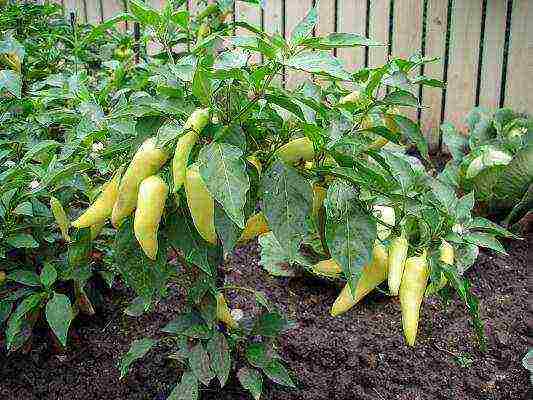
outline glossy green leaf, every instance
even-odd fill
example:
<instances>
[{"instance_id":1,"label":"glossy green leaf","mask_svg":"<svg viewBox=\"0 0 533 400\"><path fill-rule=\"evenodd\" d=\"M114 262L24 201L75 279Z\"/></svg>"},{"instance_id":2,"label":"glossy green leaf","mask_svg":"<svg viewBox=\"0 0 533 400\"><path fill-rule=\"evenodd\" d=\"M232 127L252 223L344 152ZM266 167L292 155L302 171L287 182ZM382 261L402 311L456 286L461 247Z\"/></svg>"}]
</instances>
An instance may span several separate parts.
<instances>
[{"instance_id":1,"label":"glossy green leaf","mask_svg":"<svg viewBox=\"0 0 533 400\"><path fill-rule=\"evenodd\" d=\"M145 356L158 342L155 340L148 338L144 338L133 341L127 353L123 356L121 358L119 362L120 378L121 380L127 375L132 364L139 359Z\"/></svg>"},{"instance_id":2,"label":"glossy green leaf","mask_svg":"<svg viewBox=\"0 0 533 400\"><path fill-rule=\"evenodd\" d=\"M231 356L228 343L224 335L219 332L215 332L212 338L208 342L206 348L211 360L211 368L219 380L221 387L224 387L227 381L229 375L231 364Z\"/></svg>"},{"instance_id":3,"label":"glossy green leaf","mask_svg":"<svg viewBox=\"0 0 533 400\"><path fill-rule=\"evenodd\" d=\"M215 374L211 368L211 361L209 355L205 350L202 344L198 343L190 350L189 359L189 363L192 371L199 381L208 386L211 380L214 378Z\"/></svg>"},{"instance_id":4,"label":"glossy green leaf","mask_svg":"<svg viewBox=\"0 0 533 400\"><path fill-rule=\"evenodd\" d=\"M326 241L332 257L338 262L348 280L354 297L358 281L361 275L363 266L370 262L374 241L377 236L376 222L370 216L357 202L357 193L352 186L342 181L335 181L328 190L325 205L327 218L325 231Z\"/></svg>"},{"instance_id":5,"label":"glossy green leaf","mask_svg":"<svg viewBox=\"0 0 533 400\"><path fill-rule=\"evenodd\" d=\"M284 61L284 66L311 73L328 76L342 80L350 80L350 74L346 71L342 62L330 53L325 51L310 51L297 54Z\"/></svg>"},{"instance_id":6,"label":"glossy green leaf","mask_svg":"<svg viewBox=\"0 0 533 400\"><path fill-rule=\"evenodd\" d=\"M66 295L58 293L54 293L53 297L47 302L46 309L46 319L51 328L61 344L66 347L69 327L74 316L70 300Z\"/></svg>"},{"instance_id":7,"label":"glossy green leaf","mask_svg":"<svg viewBox=\"0 0 533 400\"><path fill-rule=\"evenodd\" d=\"M278 159L272 165L264 174L261 182L263 197L264 212L271 230L290 260L294 260L306 231L306 218L310 215L312 200L312 190L308 182L295 169Z\"/></svg>"},{"instance_id":8,"label":"glossy green leaf","mask_svg":"<svg viewBox=\"0 0 533 400\"><path fill-rule=\"evenodd\" d=\"M295 388L295 384L290 376L288 371L278 359L274 358L266 366L261 369L269 379L275 383L285 386Z\"/></svg>"},{"instance_id":9,"label":"glossy green leaf","mask_svg":"<svg viewBox=\"0 0 533 400\"><path fill-rule=\"evenodd\" d=\"M244 153L238 147L224 143L213 143L203 147L199 154L198 159L200 173L210 193L214 198L223 208L229 218L240 228L244 228L245 223L243 210L246 202L246 194L250 187L250 183L249 178L246 172L246 165L242 157Z\"/></svg>"},{"instance_id":10,"label":"glossy green leaf","mask_svg":"<svg viewBox=\"0 0 533 400\"><path fill-rule=\"evenodd\" d=\"M259 400L262 392L262 388L263 380L261 373L255 369L246 367L242 367L237 373L237 377L242 387L250 392L254 400Z\"/></svg>"},{"instance_id":11,"label":"glossy green leaf","mask_svg":"<svg viewBox=\"0 0 533 400\"><path fill-rule=\"evenodd\" d=\"M43 286L50 288L56 281L58 276L57 272L54 266L50 263L45 263L40 275L40 282L41 282Z\"/></svg>"},{"instance_id":12,"label":"glossy green leaf","mask_svg":"<svg viewBox=\"0 0 533 400\"><path fill-rule=\"evenodd\" d=\"M198 400L199 393L198 380L194 374L190 371L185 371L182 376L181 381L173 390L167 400Z\"/></svg>"}]
</instances>

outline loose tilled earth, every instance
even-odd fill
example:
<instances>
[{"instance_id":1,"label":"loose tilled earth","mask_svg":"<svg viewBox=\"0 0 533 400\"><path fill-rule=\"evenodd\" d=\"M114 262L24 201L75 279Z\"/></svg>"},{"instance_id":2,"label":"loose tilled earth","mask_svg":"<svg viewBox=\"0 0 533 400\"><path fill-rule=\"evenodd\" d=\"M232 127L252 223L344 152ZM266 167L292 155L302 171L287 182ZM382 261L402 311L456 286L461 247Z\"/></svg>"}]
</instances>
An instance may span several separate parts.
<instances>
[{"instance_id":1,"label":"loose tilled earth","mask_svg":"<svg viewBox=\"0 0 533 400\"><path fill-rule=\"evenodd\" d=\"M293 372L298 385L297 390L267 384L263 398L269 400L367 400L500 399L531 399L533 392L529 385L528 372L521 366L521 359L532 344L528 321L528 248L533 242L531 233L528 240L506 242L510 255L503 256L488 252L483 253L468 274L479 297L489 342L485 355L476 350L473 334L463 305L455 299L447 308L436 298L424 303L416 348L406 348L402 336L399 302L376 291L343 317L331 318L328 311L338 292L336 285L309 278L280 279L269 276L258 264L258 247L253 244L240 248L225 267L226 281L262 290L298 324L281 338L279 351ZM44 328L28 354L0 355L0 400L88 400L111 399L121 400L166 399L181 374L175 362L167 358L164 351L152 351L143 361L135 363L126 379L120 382L116 365L119 358L128 348L132 340L148 336L156 336L159 328L169 322L180 305L179 293L158 305L155 313L139 318L125 316L122 311L134 296L129 290L119 289L105 293L104 300L95 317L76 320L67 350L63 353L53 348ZM214 386L202 391L201 399L251 399L233 380L222 392ZM254 304L231 293L229 299L232 307L239 307L246 313L253 312Z\"/></svg>"}]
</instances>

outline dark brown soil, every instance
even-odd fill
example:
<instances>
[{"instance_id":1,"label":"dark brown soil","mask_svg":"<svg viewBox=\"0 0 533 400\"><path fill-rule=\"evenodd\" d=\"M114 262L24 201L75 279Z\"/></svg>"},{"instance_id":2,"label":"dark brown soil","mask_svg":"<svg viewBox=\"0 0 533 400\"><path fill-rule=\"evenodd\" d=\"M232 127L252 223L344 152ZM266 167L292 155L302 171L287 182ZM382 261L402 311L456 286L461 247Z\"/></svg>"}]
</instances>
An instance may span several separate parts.
<instances>
[{"instance_id":1,"label":"dark brown soil","mask_svg":"<svg viewBox=\"0 0 533 400\"><path fill-rule=\"evenodd\" d=\"M438 298L425 301L416 347L412 349L406 347L402 338L400 309L397 301L377 292L369 296L359 305L342 317L329 317L329 308L339 291L335 285L307 278L283 279L274 278L265 273L258 264L258 252L255 244L241 248L225 267L227 281L262 290L299 325L281 338L279 350L293 372L298 385L298 390L289 390L270 384L266 385L264 398L270 400L346 400L367 399L378 400L489 399L530 399L532 395L527 374L520 361L531 344L528 306L528 242L508 242L509 256L483 253L468 275L479 298L489 340L488 351L483 354L476 349L474 338L463 304L455 299L446 307ZM179 369L159 351L152 352L143 362L136 363L126 379L118 381L117 360L128 348L132 340L148 336L156 336L159 328L167 323L178 312L180 295L160 303L154 313L137 319L125 316L122 311L133 295L127 290L109 291L96 317L75 322L76 335L70 339L70 348L62 354L53 351L46 336L36 339L29 354L0 355L0 400L33 400L166 399L179 377ZM213 388L202 392L202 399L250 399L234 381L221 392ZM250 301L236 295L230 296L231 306L243 309L245 315L254 311Z\"/></svg>"}]
</instances>

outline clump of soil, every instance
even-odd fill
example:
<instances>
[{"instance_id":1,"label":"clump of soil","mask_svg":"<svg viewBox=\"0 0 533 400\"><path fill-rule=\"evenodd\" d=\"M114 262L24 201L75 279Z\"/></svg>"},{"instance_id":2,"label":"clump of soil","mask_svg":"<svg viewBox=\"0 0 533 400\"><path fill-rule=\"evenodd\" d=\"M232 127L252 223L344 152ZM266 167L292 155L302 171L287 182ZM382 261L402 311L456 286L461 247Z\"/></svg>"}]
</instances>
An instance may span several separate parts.
<instances>
[{"instance_id":1,"label":"clump of soil","mask_svg":"<svg viewBox=\"0 0 533 400\"><path fill-rule=\"evenodd\" d=\"M424 303L418 338L415 348L407 348L402 337L400 308L398 301L378 292L371 294L359 305L341 317L329 317L329 308L340 290L336 285L309 278L280 279L269 276L258 264L258 250L255 244L240 248L224 267L227 282L261 290L298 325L281 338L279 351L294 374L299 389L290 390L271 384L266 385L264 398L270 400L309 400L400 399L419 400L530 399L532 394L529 388L528 372L521 366L521 359L528 349L527 306L528 302L527 241L508 242L509 255L504 256L483 252L468 274L481 301L480 307L489 340L487 353L479 353L464 305L455 298L447 306L437 299L429 299ZM0 398L8 400L31 400L166 399L180 375L179 367L161 351L155 351L132 367L129 376L120 382L116 366L119 358L128 348L133 339L157 336L159 329L171 320L180 310L183 297L175 287L171 298L161 302L153 313L139 318L124 316L123 310L134 296L129 290L119 288L107 293L102 307L96 317L77 321L67 350L61 354L53 350L44 330L41 337L37 337L29 354L0 355ZM201 399L251 399L233 379L223 391L213 387L202 391ZM246 314L255 312L253 301L234 292L229 298L232 307L240 307Z\"/></svg>"}]
</instances>

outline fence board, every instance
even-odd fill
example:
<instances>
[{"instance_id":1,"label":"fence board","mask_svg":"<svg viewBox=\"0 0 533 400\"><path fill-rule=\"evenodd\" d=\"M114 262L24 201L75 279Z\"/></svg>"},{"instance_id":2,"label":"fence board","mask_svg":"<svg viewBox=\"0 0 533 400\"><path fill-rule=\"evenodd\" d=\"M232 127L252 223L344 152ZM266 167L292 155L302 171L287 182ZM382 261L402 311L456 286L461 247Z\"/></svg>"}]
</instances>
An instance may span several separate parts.
<instances>
[{"instance_id":1,"label":"fence board","mask_svg":"<svg viewBox=\"0 0 533 400\"><path fill-rule=\"evenodd\" d=\"M84 23L87 21L85 13L85 9L84 2L83 0L66 0L64 1L64 5L66 12L67 16L70 15L70 12L75 12L76 14L77 19L79 23Z\"/></svg>"},{"instance_id":2,"label":"fence board","mask_svg":"<svg viewBox=\"0 0 533 400\"><path fill-rule=\"evenodd\" d=\"M438 62L425 65L424 70L425 75L439 79L444 79L444 59L446 43L446 35L448 23L448 0L429 0L427 11L426 45L425 54L429 57L441 57ZM440 129L443 93L443 89L425 86L422 90L422 103L426 108L421 110L420 120L421 130L425 133L431 152L438 151L440 144Z\"/></svg>"},{"instance_id":3,"label":"fence board","mask_svg":"<svg viewBox=\"0 0 533 400\"><path fill-rule=\"evenodd\" d=\"M313 5L312 0L299 0L298 2L286 1L285 6L285 35L288 41L289 41L293 30L296 26L304 17ZM310 75L292 70L286 71L286 86L289 88L294 88Z\"/></svg>"},{"instance_id":4,"label":"fence board","mask_svg":"<svg viewBox=\"0 0 533 400\"><path fill-rule=\"evenodd\" d=\"M335 18L336 17L335 6L336 0L321 0L318 5L318 22L316 27L315 32L317 36L325 36L335 31L335 27L336 23Z\"/></svg>"},{"instance_id":5,"label":"fence board","mask_svg":"<svg viewBox=\"0 0 533 400\"><path fill-rule=\"evenodd\" d=\"M479 56L479 47L481 27L481 18L482 10L481 1L455 2L452 16L447 84L445 114L445 119L453 123L461 130L465 129L464 116L475 106L477 77Z\"/></svg>"},{"instance_id":6,"label":"fence board","mask_svg":"<svg viewBox=\"0 0 533 400\"><path fill-rule=\"evenodd\" d=\"M101 23L102 21L102 1L106 0L85 0L85 6L87 22L94 24Z\"/></svg>"},{"instance_id":7,"label":"fence board","mask_svg":"<svg viewBox=\"0 0 533 400\"><path fill-rule=\"evenodd\" d=\"M507 84L505 96L505 105L513 108L521 112L533 113L533 23L533 2L526 0L514 0L512 12L510 46L507 73Z\"/></svg>"},{"instance_id":8,"label":"fence board","mask_svg":"<svg viewBox=\"0 0 533 400\"><path fill-rule=\"evenodd\" d=\"M364 36L366 32L366 14L367 4L366 0L338 0L337 24L339 32L354 33L360 34ZM337 56L344 61L347 68L350 71L364 67L365 61L365 51L363 47L358 48L344 49L338 49Z\"/></svg>"},{"instance_id":9,"label":"fence board","mask_svg":"<svg viewBox=\"0 0 533 400\"><path fill-rule=\"evenodd\" d=\"M240 2L235 2L235 21L245 21L251 24L256 26L261 27L261 11L260 7L251 4ZM248 35L256 36L247 30L240 28L236 28L236 36L250 36ZM257 63L261 62L261 54L254 52L250 58L250 63Z\"/></svg>"},{"instance_id":10,"label":"fence board","mask_svg":"<svg viewBox=\"0 0 533 400\"><path fill-rule=\"evenodd\" d=\"M265 32L272 34L277 33L284 36L284 25L283 18L284 12L283 10L284 4L282 0L270 0L266 2L263 14L263 23ZM272 81L278 85L282 85L283 81L283 71Z\"/></svg>"},{"instance_id":11,"label":"fence board","mask_svg":"<svg viewBox=\"0 0 533 400\"><path fill-rule=\"evenodd\" d=\"M376 67L385 64L388 60L389 31L390 7L391 3L390 0L379 0L370 3L369 16L369 37L372 39L388 45L384 47L373 47L369 48L368 65L370 67Z\"/></svg>"},{"instance_id":12,"label":"fence board","mask_svg":"<svg viewBox=\"0 0 533 400\"><path fill-rule=\"evenodd\" d=\"M487 0L487 6L483 52L481 76L486 78L480 80L480 90L479 105L493 109L499 107L503 71L506 19L501 17L506 15L507 2L502 0Z\"/></svg>"},{"instance_id":13,"label":"fence board","mask_svg":"<svg viewBox=\"0 0 533 400\"><path fill-rule=\"evenodd\" d=\"M422 36L423 14L423 8L424 2L419 0L403 0L394 2L394 9L392 55L395 57L407 58L416 53L421 53L422 49ZM408 108L401 108L405 115L414 120L418 120L418 110L408 106ZM421 68L417 68L417 72L421 72Z\"/></svg>"}]
</instances>

